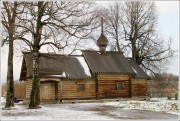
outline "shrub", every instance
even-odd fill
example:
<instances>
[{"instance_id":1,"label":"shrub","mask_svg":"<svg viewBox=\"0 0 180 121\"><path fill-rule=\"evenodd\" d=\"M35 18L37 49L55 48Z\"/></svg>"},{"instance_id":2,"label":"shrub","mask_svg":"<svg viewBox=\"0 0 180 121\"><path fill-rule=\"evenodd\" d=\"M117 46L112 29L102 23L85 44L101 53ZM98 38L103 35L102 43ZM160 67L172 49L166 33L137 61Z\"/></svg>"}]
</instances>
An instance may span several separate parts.
<instances>
[{"instance_id":1,"label":"shrub","mask_svg":"<svg viewBox=\"0 0 180 121\"><path fill-rule=\"evenodd\" d=\"M169 100L171 100L171 97L169 96L166 98Z\"/></svg>"}]
</instances>

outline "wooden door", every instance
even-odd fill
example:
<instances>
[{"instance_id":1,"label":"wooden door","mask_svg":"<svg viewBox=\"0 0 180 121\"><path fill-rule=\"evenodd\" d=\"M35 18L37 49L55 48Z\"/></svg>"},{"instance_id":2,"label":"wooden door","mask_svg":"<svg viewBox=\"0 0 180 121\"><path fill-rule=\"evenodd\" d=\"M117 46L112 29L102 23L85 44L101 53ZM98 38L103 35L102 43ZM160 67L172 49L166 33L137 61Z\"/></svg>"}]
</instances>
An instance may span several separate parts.
<instances>
[{"instance_id":1,"label":"wooden door","mask_svg":"<svg viewBox=\"0 0 180 121\"><path fill-rule=\"evenodd\" d=\"M55 83L53 82L41 82L41 86L40 95L41 101L54 101L55 99Z\"/></svg>"}]
</instances>

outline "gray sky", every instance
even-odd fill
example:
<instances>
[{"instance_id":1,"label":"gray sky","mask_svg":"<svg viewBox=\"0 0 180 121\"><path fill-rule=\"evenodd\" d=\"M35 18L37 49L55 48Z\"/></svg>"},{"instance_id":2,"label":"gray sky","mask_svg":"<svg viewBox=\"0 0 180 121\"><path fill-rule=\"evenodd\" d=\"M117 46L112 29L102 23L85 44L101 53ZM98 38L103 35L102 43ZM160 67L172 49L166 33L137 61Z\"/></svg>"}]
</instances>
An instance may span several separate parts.
<instances>
[{"instance_id":1,"label":"gray sky","mask_svg":"<svg viewBox=\"0 0 180 121\"><path fill-rule=\"evenodd\" d=\"M177 52L176 55L177 55L173 60L171 65L169 65L169 70L168 68L167 72L179 75L179 1L157 1L156 4L158 8L159 14L159 30L160 30L162 35L164 38L168 38L171 36L173 40L173 49L178 51ZM7 52L8 48L7 47L3 47L2 49L1 47L1 81L2 83L6 82L7 70ZM21 67L22 61L22 57L17 57L17 56L20 51L18 51L14 57L14 78L15 80L19 80L19 78Z\"/></svg>"}]
</instances>

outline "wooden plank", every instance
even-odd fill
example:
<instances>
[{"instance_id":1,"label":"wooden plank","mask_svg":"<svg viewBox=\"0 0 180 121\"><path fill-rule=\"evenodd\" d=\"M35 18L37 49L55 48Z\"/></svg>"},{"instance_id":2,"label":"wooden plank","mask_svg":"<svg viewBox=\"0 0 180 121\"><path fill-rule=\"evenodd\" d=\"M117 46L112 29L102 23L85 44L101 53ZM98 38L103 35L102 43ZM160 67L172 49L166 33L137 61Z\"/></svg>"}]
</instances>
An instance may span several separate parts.
<instances>
[{"instance_id":1,"label":"wooden plank","mask_svg":"<svg viewBox=\"0 0 180 121\"><path fill-rule=\"evenodd\" d=\"M51 81L49 80L58 81L56 82L60 81L60 79L56 77L52 78L53 77L41 77L40 81L42 82L43 81Z\"/></svg>"},{"instance_id":2,"label":"wooden plank","mask_svg":"<svg viewBox=\"0 0 180 121\"><path fill-rule=\"evenodd\" d=\"M146 96L147 94L147 80L141 79L134 79L130 82L132 82L131 89L133 97L134 96Z\"/></svg>"},{"instance_id":3,"label":"wooden plank","mask_svg":"<svg viewBox=\"0 0 180 121\"><path fill-rule=\"evenodd\" d=\"M129 80L129 75L117 74L98 74L97 79L100 80Z\"/></svg>"},{"instance_id":4,"label":"wooden plank","mask_svg":"<svg viewBox=\"0 0 180 121\"><path fill-rule=\"evenodd\" d=\"M26 99L29 99L30 97L30 95L32 87L32 80L28 79L27 81L26 79Z\"/></svg>"},{"instance_id":5,"label":"wooden plank","mask_svg":"<svg viewBox=\"0 0 180 121\"><path fill-rule=\"evenodd\" d=\"M123 79L118 77L118 79L114 80L98 80L99 82L99 97L101 98L116 97L128 97L129 95L129 89L130 85L129 84L129 80L120 80ZM122 83L124 86L124 90L117 90L116 88L117 84L116 86L117 83ZM127 75L126 77L128 77Z\"/></svg>"},{"instance_id":6,"label":"wooden plank","mask_svg":"<svg viewBox=\"0 0 180 121\"><path fill-rule=\"evenodd\" d=\"M131 83L135 84L138 83L139 84L143 83L147 83L147 80L141 79L137 80L139 79L133 79L132 78Z\"/></svg>"},{"instance_id":7,"label":"wooden plank","mask_svg":"<svg viewBox=\"0 0 180 121\"><path fill-rule=\"evenodd\" d=\"M55 100L55 82L51 81L53 82L41 82L41 89L40 93L41 91L40 98L41 96L41 101L52 100L56 101Z\"/></svg>"},{"instance_id":8,"label":"wooden plank","mask_svg":"<svg viewBox=\"0 0 180 121\"><path fill-rule=\"evenodd\" d=\"M90 98L94 97L95 99L95 81L86 81L82 80L70 81L64 81L66 80L62 81L62 98L82 98L80 99L85 98ZM78 84L85 84L85 91L78 91ZM58 97L60 97L60 88L58 91Z\"/></svg>"}]
</instances>

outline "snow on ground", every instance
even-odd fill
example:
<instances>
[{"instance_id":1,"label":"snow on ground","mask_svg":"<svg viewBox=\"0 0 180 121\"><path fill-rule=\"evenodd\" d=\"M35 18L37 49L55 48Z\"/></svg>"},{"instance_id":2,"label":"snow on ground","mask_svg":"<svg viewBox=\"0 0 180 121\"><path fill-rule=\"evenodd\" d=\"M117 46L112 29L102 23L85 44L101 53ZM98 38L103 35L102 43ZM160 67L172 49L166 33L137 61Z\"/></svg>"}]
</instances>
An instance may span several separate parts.
<instances>
[{"instance_id":1,"label":"snow on ground","mask_svg":"<svg viewBox=\"0 0 180 121\"><path fill-rule=\"evenodd\" d=\"M2 120L28 120L53 120L70 120L74 119L75 120L85 119L91 120L95 119L100 120L111 119L113 118L109 118L105 116L103 116L101 117L92 112L82 111L77 111L66 109L62 106L59 107L59 103L56 109L56 107L51 108L42 106L44 107L40 108L41 109L33 109L21 108L16 106L16 109L13 109L10 114L12 116L8 116L8 111L6 111L6 113L2 115Z\"/></svg>"},{"instance_id":2,"label":"snow on ground","mask_svg":"<svg viewBox=\"0 0 180 121\"><path fill-rule=\"evenodd\" d=\"M5 103L6 101L7 100L3 97L1 97L1 103Z\"/></svg>"},{"instance_id":3,"label":"snow on ground","mask_svg":"<svg viewBox=\"0 0 180 121\"><path fill-rule=\"evenodd\" d=\"M154 118L165 119L172 119L177 118L178 103L179 102L174 100L170 101L166 100L153 99L150 101L143 101L131 100L114 102L88 103L78 103L70 104L72 103L65 104L67 103L61 104L43 104L40 109L28 109L28 105L23 105L22 101L19 103L15 103L15 107L12 108L12 110L2 110L1 120L6 120L57 120L102 120L123 119L150 119ZM3 108L5 104L5 99L1 97L1 107ZM177 115L171 115L163 112L169 112ZM161 111L162 112L157 113L153 111ZM131 109L139 109L137 110L129 110ZM152 110L152 111L148 111L148 110Z\"/></svg>"},{"instance_id":4,"label":"snow on ground","mask_svg":"<svg viewBox=\"0 0 180 121\"><path fill-rule=\"evenodd\" d=\"M42 107L42 104L40 109L28 109L28 107L27 105L23 105L21 101L21 103L17 103L14 105L16 106L11 109L13 110L2 110L2 115L1 119L4 120L41 120L78 120L99 120L108 120L113 119L106 116L99 116L95 110L95 112L89 111L81 111L77 110L77 107L74 107L74 110L67 108L68 107L67 104L55 104L43 105ZM1 97L2 108L4 107L5 103L5 99ZM83 105L79 104L79 108L84 107ZM72 104L68 104L69 105L74 105ZM92 105L94 104L89 104ZM76 106L78 106L77 104Z\"/></svg>"},{"instance_id":5,"label":"snow on ground","mask_svg":"<svg viewBox=\"0 0 180 121\"><path fill-rule=\"evenodd\" d=\"M113 102L109 102L105 104L108 105L113 106L117 108L128 109L134 109L145 110L156 111L160 111L172 114L178 115L179 113L179 101L177 100L168 100L165 98L151 98L150 101L143 101L133 100L129 101Z\"/></svg>"}]
</instances>

